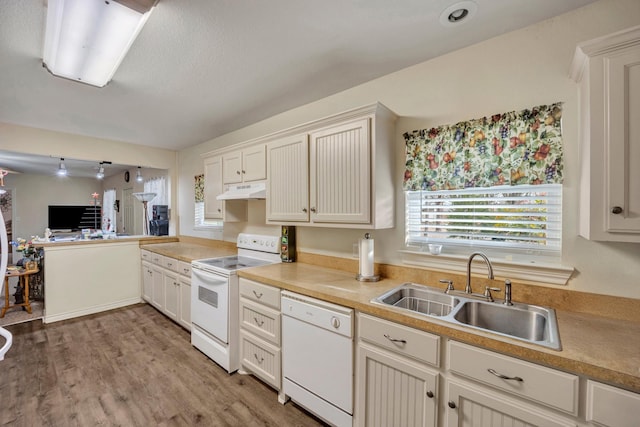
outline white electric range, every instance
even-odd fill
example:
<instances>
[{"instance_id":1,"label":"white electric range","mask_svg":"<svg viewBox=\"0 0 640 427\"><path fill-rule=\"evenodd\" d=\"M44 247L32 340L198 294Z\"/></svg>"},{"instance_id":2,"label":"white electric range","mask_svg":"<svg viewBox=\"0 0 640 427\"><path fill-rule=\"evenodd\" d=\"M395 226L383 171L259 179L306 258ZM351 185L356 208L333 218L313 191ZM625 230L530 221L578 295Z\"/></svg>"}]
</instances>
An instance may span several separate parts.
<instances>
[{"instance_id":1,"label":"white electric range","mask_svg":"<svg viewBox=\"0 0 640 427\"><path fill-rule=\"evenodd\" d=\"M240 233L237 240L238 254L230 256L196 260L192 261L191 294L191 319L192 325L190 343L230 373L236 371L240 366L239 343L239 289L237 271L241 269L281 262L280 253L279 237Z\"/></svg>"}]
</instances>

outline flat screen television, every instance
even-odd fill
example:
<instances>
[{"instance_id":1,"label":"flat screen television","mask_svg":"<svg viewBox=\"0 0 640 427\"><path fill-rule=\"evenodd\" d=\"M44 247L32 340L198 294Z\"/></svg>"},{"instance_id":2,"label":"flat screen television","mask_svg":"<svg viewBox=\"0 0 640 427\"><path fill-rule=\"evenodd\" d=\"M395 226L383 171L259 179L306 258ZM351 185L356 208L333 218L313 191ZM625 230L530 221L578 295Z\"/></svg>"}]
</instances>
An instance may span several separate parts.
<instances>
[{"instance_id":1,"label":"flat screen television","mask_svg":"<svg viewBox=\"0 0 640 427\"><path fill-rule=\"evenodd\" d=\"M48 227L53 231L77 231L83 229L101 229L101 207L89 205L48 205Z\"/></svg>"}]
</instances>

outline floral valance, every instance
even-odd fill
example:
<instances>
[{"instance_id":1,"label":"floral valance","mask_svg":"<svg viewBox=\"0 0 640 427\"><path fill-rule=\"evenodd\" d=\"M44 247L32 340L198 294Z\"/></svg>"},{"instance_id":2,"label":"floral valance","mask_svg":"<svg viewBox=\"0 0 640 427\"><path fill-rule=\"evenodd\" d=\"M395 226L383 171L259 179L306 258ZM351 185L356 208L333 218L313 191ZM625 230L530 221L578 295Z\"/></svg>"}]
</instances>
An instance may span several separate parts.
<instances>
[{"instance_id":1,"label":"floral valance","mask_svg":"<svg viewBox=\"0 0 640 427\"><path fill-rule=\"evenodd\" d=\"M549 105L543 105L517 112L510 112L444 126L405 133L406 149L406 167L404 175L404 190L447 190L474 187L488 187L500 185L544 184L561 183L563 173L561 124L562 102Z\"/></svg>"},{"instance_id":2,"label":"floral valance","mask_svg":"<svg viewBox=\"0 0 640 427\"><path fill-rule=\"evenodd\" d=\"M194 176L195 180L195 201L196 203L200 202L204 202L204 174Z\"/></svg>"}]
</instances>

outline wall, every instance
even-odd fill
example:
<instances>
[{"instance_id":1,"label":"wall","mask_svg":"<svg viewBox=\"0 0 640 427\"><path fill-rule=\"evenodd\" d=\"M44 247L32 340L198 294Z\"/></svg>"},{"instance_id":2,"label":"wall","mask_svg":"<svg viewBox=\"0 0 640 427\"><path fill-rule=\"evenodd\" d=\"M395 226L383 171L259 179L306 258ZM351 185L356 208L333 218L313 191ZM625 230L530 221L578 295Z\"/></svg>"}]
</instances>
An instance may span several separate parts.
<instances>
[{"instance_id":1,"label":"wall","mask_svg":"<svg viewBox=\"0 0 640 427\"><path fill-rule=\"evenodd\" d=\"M15 214L13 225L13 233L14 239L20 237L27 239L36 235L43 237L48 223L48 205L88 205L92 204L91 194L95 192L102 194L102 184L95 179L83 178L69 178L47 177L40 175L16 174L10 174L5 177L5 187L14 189L13 198L13 206Z\"/></svg>"},{"instance_id":2,"label":"wall","mask_svg":"<svg viewBox=\"0 0 640 427\"><path fill-rule=\"evenodd\" d=\"M546 21L416 65L276 116L180 152L179 204L182 208L193 203L193 176L202 172L201 154L217 148L241 142L342 111L379 101L401 116L397 123L395 144L397 151L397 225L396 229L375 231L377 261L398 264L402 262L398 251L403 245L403 195L400 190L404 153L403 132L560 101L564 102L563 127L566 160L563 208L563 241L562 264L576 267L576 272L566 287L582 291L640 298L640 288L637 284L640 276L640 246L636 244L602 243L587 241L577 235L579 162L577 85L568 78L568 71L576 45L581 42L632 26L640 24L640 3L636 0L604 0ZM363 234L358 231L304 228L298 226L298 246L301 251L351 256L352 244ZM254 214L248 223L241 225L225 225L224 240L233 241L239 231L265 230L278 234L277 228L264 227L264 218ZM202 237L208 234L193 230L193 219L185 214L180 217L181 234Z\"/></svg>"}]
</instances>

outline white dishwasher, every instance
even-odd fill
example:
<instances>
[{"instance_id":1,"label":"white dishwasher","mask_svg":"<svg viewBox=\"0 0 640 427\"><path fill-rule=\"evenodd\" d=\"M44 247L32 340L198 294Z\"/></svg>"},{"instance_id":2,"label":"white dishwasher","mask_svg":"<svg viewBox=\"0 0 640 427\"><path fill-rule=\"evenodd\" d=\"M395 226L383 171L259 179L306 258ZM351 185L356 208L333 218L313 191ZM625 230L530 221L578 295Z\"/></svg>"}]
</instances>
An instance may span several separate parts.
<instances>
[{"instance_id":1,"label":"white dishwasher","mask_svg":"<svg viewBox=\"0 0 640 427\"><path fill-rule=\"evenodd\" d=\"M281 295L282 319L282 347L283 391L286 396L327 422L336 426L352 426L353 403L353 310L337 305L289 292L284 290Z\"/></svg>"}]
</instances>

